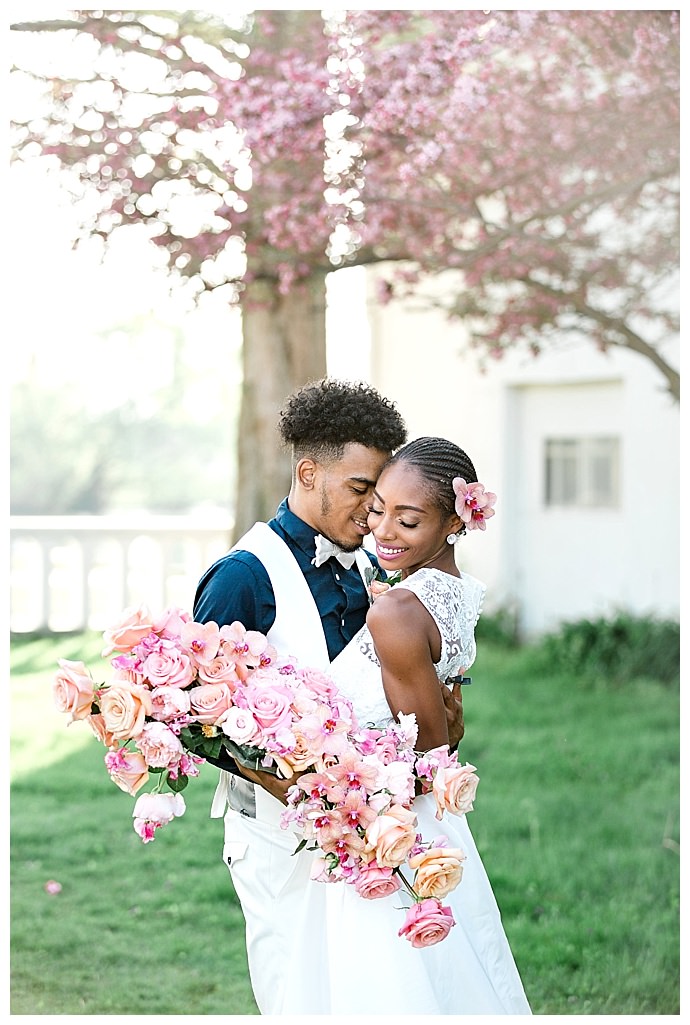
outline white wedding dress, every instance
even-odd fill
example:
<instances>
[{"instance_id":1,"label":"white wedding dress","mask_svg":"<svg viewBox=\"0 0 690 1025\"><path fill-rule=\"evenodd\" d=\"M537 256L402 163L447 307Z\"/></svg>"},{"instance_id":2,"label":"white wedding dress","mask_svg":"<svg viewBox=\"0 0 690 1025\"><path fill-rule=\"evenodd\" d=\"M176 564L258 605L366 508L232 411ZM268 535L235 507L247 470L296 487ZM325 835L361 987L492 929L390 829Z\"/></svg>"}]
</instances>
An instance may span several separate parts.
<instances>
[{"instance_id":1,"label":"white wedding dress","mask_svg":"<svg viewBox=\"0 0 690 1025\"><path fill-rule=\"evenodd\" d=\"M299 922L284 923L292 948L278 1013L362 1015L502 1014L527 1015L531 1013L503 927L492 889L464 816L445 815L437 821L432 794L415 798L414 806L423 838L427 841L446 834L451 847L461 847L466 855L462 881L442 903L451 906L456 924L445 939L432 947L416 948L398 934L409 902L402 891L372 901L361 898L350 884L306 881ZM421 569L396 586L410 589L431 613L442 637L441 657L436 669L441 680L471 666L476 654L474 631L486 588L479 581L465 574L458 578L434 569ZM391 719L370 634L365 625L331 665L330 674L353 702L360 724L381 723Z\"/></svg>"},{"instance_id":2,"label":"white wedding dress","mask_svg":"<svg viewBox=\"0 0 690 1025\"><path fill-rule=\"evenodd\" d=\"M460 847L466 856L459 886L442 901L451 907L456 924L443 942L419 950L397 934L403 923L401 892L376 900L365 900L348 884L321 884L327 892L325 943L314 943L315 968L331 979L331 1014L414 1015L530 1015L530 1010L488 878L465 817L446 814L440 822L436 817L436 807L432 793L415 798L414 807L422 837L429 840L441 834L448 836L450 847ZM457 578L439 570L421 569L397 585L412 591L434 618L441 634L441 658L436 668L440 681L471 667L476 655L475 629L484 596L484 584L465 574ZM342 692L352 699L360 723L381 724L393 717L382 688L380 670L366 625L331 664L330 673Z\"/></svg>"}]
</instances>

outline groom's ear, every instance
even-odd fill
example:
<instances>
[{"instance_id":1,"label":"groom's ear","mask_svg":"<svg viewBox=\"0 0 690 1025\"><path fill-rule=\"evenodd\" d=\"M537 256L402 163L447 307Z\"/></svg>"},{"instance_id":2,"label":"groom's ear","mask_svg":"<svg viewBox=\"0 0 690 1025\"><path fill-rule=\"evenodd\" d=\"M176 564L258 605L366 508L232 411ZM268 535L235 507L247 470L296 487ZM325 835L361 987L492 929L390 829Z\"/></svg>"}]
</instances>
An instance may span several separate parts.
<instances>
[{"instance_id":1,"label":"groom's ear","mask_svg":"<svg viewBox=\"0 0 690 1025\"><path fill-rule=\"evenodd\" d=\"M296 465L295 473L296 479L302 488L306 490L313 490L316 476L316 463L312 460L308 458L301 458Z\"/></svg>"}]
</instances>

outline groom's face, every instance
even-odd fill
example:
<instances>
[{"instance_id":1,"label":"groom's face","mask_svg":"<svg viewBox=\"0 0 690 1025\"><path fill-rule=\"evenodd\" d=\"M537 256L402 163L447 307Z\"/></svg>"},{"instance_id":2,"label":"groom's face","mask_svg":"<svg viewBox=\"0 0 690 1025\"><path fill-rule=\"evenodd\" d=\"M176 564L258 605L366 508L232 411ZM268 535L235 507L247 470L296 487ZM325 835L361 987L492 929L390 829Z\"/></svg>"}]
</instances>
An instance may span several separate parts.
<instances>
[{"instance_id":1,"label":"groom's face","mask_svg":"<svg viewBox=\"0 0 690 1025\"><path fill-rule=\"evenodd\" d=\"M372 449L356 443L349 443L345 448L341 459L326 464L314 463L313 489L308 497L309 507L309 517L303 516L316 530L346 550L352 551L361 546L364 537L370 532L367 522L375 483L384 464L390 456L390 452Z\"/></svg>"}]
</instances>

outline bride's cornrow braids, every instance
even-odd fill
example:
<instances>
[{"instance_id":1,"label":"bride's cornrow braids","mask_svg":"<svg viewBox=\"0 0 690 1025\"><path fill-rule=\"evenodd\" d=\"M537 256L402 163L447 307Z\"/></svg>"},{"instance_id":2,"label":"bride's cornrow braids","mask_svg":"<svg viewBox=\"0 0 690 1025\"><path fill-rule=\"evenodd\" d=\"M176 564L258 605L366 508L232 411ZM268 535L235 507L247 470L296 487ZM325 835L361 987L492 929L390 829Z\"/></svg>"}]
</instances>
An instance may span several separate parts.
<instances>
[{"instance_id":1,"label":"bride's cornrow braids","mask_svg":"<svg viewBox=\"0 0 690 1025\"><path fill-rule=\"evenodd\" d=\"M411 441L396 452L389 464L401 461L417 468L420 474L429 484L432 497L444 515L451 515L455 510L455 501L456 497L452 484L454 478L461 477L468 483L477 482L478 478L475 468L469 457L459 446L444 438L427 436ZM458 533L465 533L464 523Z\"/></svg>"}]
</instances>

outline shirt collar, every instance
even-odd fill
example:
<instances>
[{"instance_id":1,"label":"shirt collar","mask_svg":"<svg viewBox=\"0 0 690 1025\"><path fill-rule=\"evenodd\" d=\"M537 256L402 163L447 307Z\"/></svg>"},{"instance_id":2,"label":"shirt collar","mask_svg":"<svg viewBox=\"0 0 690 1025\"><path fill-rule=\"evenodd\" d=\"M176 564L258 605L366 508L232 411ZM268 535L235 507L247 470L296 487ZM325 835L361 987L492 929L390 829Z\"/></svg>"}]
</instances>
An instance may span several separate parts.
<instances>
[{"instance_id":1,"label":"shirt collar","mask_svg":"<svg viewBox=\"0 0 690 1025\"><path fill-rule=\"evenodd\" d=\"M314 553L315 538L318 531L293 513L288 506L287 498L282 501L277 510L275 518L281 529L300 548L311 558Z\"/></svg>"}]
</instances>

